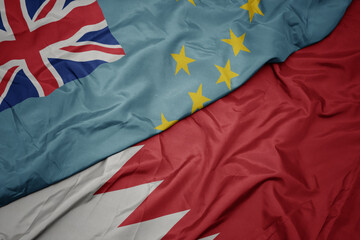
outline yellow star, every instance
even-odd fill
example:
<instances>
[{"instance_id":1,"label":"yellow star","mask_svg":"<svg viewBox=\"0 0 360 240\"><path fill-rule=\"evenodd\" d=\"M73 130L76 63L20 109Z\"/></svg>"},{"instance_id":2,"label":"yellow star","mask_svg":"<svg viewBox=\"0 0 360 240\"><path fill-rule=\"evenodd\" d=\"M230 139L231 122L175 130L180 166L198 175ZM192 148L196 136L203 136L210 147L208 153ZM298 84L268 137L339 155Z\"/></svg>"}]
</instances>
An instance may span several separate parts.
<instances>
[{"instance_id":1,"label":"yellow star","mask_svg":"<svg viewBox=\"0 0 360 240\"><path fill-rule=\"evenodd\" d=\"M184 71L188 73L190 75L188 68L188 64L195 61L194 59L189 58L185 56L185 50L183 45L182 48L179 54L174 54L176 53L171 54L171 55L177 63L175 75L177 74L180 69L184 69Z\"/></svg>"},{"instance_id":2,"label":"yellow star","mask_svg":"<svg viewBox=\"0 0 360 240\"><path fill-rule=\"evenodd\" d=\"M194 5L195 6L196 6L194 2L194 0L187 0Z\"/></svg>"},{"instance_id":3,"label":"yellow star","mask_svg":"<svg viewBox=\"0 0 360 240\"><path fill-rule=\"evenodd\" d=\"M218 70L221 74L221 75L216 83L217 84L223 82L225 82L229 89L231 90L231 79L240 75L236 73L231 71L230 62L230 60L228 60L226 66L224 68L219 66L215 65Z\"/></svg>"},{"instance_id":4,"label":"yellow star","mask_svg":"<svg viewBox=\"0 0 360 240\"><path fill-rule=\"evenodd\" d=\"M198 109L202 109L204 103L211 100L212 99L210 99L206 97L202 96L202 85L201 83L196 93L192 92L189 92L189 94L191 98L193 103L192 108L192 113L193 113Z\"/></svg>"},{"instance_id":5,"label":"yellow star","mask_svg":"<svg viewBox=\"0 0 360 240\"><path fill-rule=\"evenodd\" d=\"M240 50L248 52L250 52L250 50L246 47L244 46L243 41L244 43L245 33L239 37L238 37L233 33L231 29L230 30L230 39L222 39L222 41L229 44L233 47L233 51L236 57Z\"/></svg>"},{"instance_id":6,"label":"yellow star","mask_svg":"<svg viewBox=\"0 0 360 240\"><path fill-rule=\"evenodd\" d=\"M196 6L194 2L194 0L187 0L194 5L195 6ZM175 0L177 1L179 0Z\"/></svg>"},{"instance_id":7,"label":"yellow star","mask_svg":"<svg viewBox=\"0 0 360 240\"><path fill-rule=\"evenodd\" d=\"M249 15L250 21L251 22L255 13L264 16L264 15L260 9L258 5L259 5L260 1L261 0L248 0L248 3L245 4L240 7L241 8L249 11Z\"/></svg>"},{"instance_id":8,"label":"yellow star","mask_svg":"<svg viewBox=\"0 0 360 240\"><path fill-rule=\"evenodd\" d=\"M167 121L162 112L161 114L161 118L162 124L156 127L155 128L155 129L163 131L175 124L177 121L178 120L171 121Z\"/></svg>"}]
</instances>

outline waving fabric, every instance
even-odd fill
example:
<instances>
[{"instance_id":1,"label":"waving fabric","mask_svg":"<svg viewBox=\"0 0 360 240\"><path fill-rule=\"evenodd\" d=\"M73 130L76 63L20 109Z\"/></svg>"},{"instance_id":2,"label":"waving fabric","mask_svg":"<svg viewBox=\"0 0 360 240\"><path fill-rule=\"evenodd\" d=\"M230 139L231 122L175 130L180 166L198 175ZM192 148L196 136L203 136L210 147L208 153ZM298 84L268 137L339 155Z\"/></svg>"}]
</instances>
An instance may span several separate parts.
<instances>
[{"instance_id":1,"label":"waving fabric","mask_svg":"<svg viewBox=\"0 0 360 240\"><path fill-rule=\"evenodd\" d=\"M245 82L265 63L283 61L293 52L303 47L316 42L327 36L340 20L351 0L306 1L290 0L195 1L131 0L90 0L58 1L4 0L0 2L2 23L0 39L1 62L0 163L0 205L4 205L16 199L66 178L94 164L111 155L164 130L179 120L225 95Z\"/></svg>"},{"instance_id":2,"label":"waving fabric","mask_svg":"<svg viewBox=\"0 0 360 240\"><path fill-rule=\"evenodd\" d=\"M329 240L360 239L360 194L358 190L360 186L360 74L358 70L360 59L360 33L357 29L360 23L360 1L352 4L337 28L323 41L294 53L283 63L267 64L242 87L213 104L183 120L168 130L109 158L63 181L0 208L0 239L137 239L153 240L157 239L216 240L251 239L282 240L323 239Z\"/></svg>"}]
</instances>

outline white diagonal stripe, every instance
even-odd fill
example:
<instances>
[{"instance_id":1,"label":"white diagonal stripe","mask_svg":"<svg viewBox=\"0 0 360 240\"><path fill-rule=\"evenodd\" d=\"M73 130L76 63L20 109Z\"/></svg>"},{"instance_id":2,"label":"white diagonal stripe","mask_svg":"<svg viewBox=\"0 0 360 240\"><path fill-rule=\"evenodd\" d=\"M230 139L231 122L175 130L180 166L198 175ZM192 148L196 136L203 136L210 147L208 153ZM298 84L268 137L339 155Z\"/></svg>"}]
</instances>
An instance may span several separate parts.
<instances>
[{"instance_id":1,"label":"white diagonal stripe","mask_svg":"<svg viewBox=\"0 0 360 240\"><path fill-rule=\"evenodd\" d=\"M68 14L74 9L78 7L89 5L96 1L97 0L78 0L70 2L68 6L64 8L63 8L65 1L66 0L56 0L55 4L51 10L47 15L45 18L40 19L36 21L34 21L45 5L45 3L43 3L41 7L37 10L33 19L30 19L30 18L26 10L26 4L25 0L20 0L21 7L23 12L23 15L28 25L28 27L31 32L40 27L50 23L53 22L58 21L65 17Z\"/></svg>"}]
</instances>

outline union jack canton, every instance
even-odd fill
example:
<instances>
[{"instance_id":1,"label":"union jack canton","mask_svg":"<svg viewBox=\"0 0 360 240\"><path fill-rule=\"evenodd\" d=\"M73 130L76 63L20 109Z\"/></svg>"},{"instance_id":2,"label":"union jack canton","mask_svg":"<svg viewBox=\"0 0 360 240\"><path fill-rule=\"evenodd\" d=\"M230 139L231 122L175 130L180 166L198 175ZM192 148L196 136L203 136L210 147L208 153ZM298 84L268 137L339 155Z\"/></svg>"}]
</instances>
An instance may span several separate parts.
<instances>
[{"instance_id":1,"label":"union jack canton","mask_svg":"<svg viewBox=\"0 0 360 240\"><path fill-rule=\"evenodd\" d=\"M96 0L0 0L0 111L10 107L30 97L41 97L49 95L53 91L66 83L86 76L102 63L116 61L124 55L124 51L117 41L110 32L101 10Z\"/></svg>"}]
</instances>

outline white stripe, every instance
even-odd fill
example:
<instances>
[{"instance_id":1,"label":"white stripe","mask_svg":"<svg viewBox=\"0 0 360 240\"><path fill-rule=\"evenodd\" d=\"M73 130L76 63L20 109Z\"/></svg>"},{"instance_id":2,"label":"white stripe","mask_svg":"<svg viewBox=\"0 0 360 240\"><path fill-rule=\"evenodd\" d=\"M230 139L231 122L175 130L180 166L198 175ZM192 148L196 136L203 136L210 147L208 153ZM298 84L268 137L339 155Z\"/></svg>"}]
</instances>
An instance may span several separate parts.
<instances>
[{"instance_id":1,"label":"white stripe","mask_svg":"<svg viewBox=\"0 0 360 240\"><path fill-rule=\"evenodd\" d=\"M32 20L30 18L29 14L28 14L25 0L20 0L20 4L22 13L24 18L26 22L30 32L32 31L30 27L31 27L32 23Z\"/></svg>"},{"instance_id":2,"label":"white stripe","mask_svg":"<svg viewBox=\"0 0 360 240\"><path fill-rule=\"evenodd\" d=\"M102 30L103 29L108 26L105 20L102 21L96 24L91 25L87 25L83 27L71 37L62 41L59 41L46 47L42 51L46 52L50 50L47 49L58 49L75 44L83 35L89 32Z\"/></svg>"},{"instance_id":3,"label":"white stripe","mask_svg":"<svg viewBox=\"0 0 360 240\"><path fill-rule=\"evenodd\" d=\"M0 97L0 105L5 98L7 94L14 79L16 75L20 69L21 68L17 67L10 78L8 82L4 91Z\"/></svg>"},{"instance_id":4,"label":"white stripe","mask_svg":"<svg viewBox=\"0 0 360 240\"><path fill-rule=\"evenodd\" d=\"M81 46L92 45L108 48L115 49L122 48L121 45L117 44L117 45L104 44L102 43L91 41L84 41L80 42L76 42L70 45L73 46Z\"/></svg>"},{"instance_id":5,"label":"white stripe","mask_svg":"<svg viewBox=\"0 0 360 240\"><path fill-rule=\"evenodd\" d=\"M13 60L9 61L3 65L0 66L0 82L1 82L3 78L9 69L15 66L21 66L19 65L25 61L22 59L20 60Z\"/></svg>"},{"instance_id":6,"label":"white stripe","mask_svg":"<svg viewBox=\"0 0 360 240\"><path fill-rule=\"evenodd\" d=\"M43 9L50 1L51 0L47 0L43 2L43 3L35 13L31 21L35 21L33 20L37 19L38 16ZM29 18L30 21L30 16L28 16ZM26 7L25 9L27 9Z\"/></svg>"},{"instance_id":7,"label":"white stripe","mask_svg":"<svg viewBox=\"0 0 360 240\"><path fill-rule=\"evenodd\" d=\"M44 62L44 64L52 74L56 80L59 86L60 87L64 85L63 79L61 77L53 66L49 61L48 58L43 55L41 51L39 52L43 62Z\"/></svg>"},{"instance_id":8,"label":"white stripe","mask_svg":"<svg viewBox=\"0 0 360 240\"><path fill-rule=\"evenodd\" d=\"M103 161L69 178L49 187L20 199L4 207L0 208L0 239L4 240L27 239L57 239L52 237L56 232L58 239L84 239L81 234L91 231L94 223L98 222L101 226L103 220L107 218L107 223L122 214L126 214L121 218L126 218L131 211L133 207L137 207L141 199L132 199L137 196L141 196L145 199L156 185L135 188L135 195L126 190L93 196L93 194L135 154L143 146L136 146L123 151L110 157ZM57 232L59 226L64 226L68 224L67 232ZM113 213L108 216L101 215L103 209L105 214ZM64 234L71 237L64 238ZM130 205L123 204L129 201ZM104 227L97 230L103 231ZM115 222L113 224L121 224ZM79 234L79 237L74 235Z\"/></svg>"},{"instance_id":9,"label":"white stripe","mask_svg":"<svg viewBox=\"0 0 360 240\"><path fill-rule=\"evenodd\" d=\"M122 239L141 240L158 240L163 238L177 222L181 220L186 214L189 210L180 212L160 217L155 219L134 224L126 226L119 228L115 231L105 237L104 240Z\"/></svg>"},{"instance_id":10,"label":"white stripe","mask_svg":"<svg viewBox=\"0 0 360 240\"><path fill-rule=\"evenodd\" d=\"M43 18L36 21L32 20L27 13L25 14L24 15L26 21L27 21L30 32L34 31L35 30L40 27L50 23L58 21L65 17L68 14L75 8L83 6L89 5L96 1L97 0L79 0L73 1L70 3L63 9L64 4L66 0L57 0L51 11L47 14L47 16ZM21 0L21 3L22 9L26 9L26 5L25 0ZM41 12L40 8L37 12ZM36 19L35 17L32 19Z\"/></svg>"},{"instance_id":11,"label":"white stripe","mask_svg":"<svg viewBox=\"0 0 360 240\"><path fill-rule=\"evenodd\" d=\"M15 40L14 33L13 35L12 29L11 29L7 19L7 16L5 11L5 7L4 0L0 0L0 7L1 19L3 24L5 28L5 31L1 30L0 31L0 42L5 41L10 41Z\"/></svg>"},{"instance_id":12,"label":"white stripe","mask_svg":"<svg viewBox=\"0 0 360 240\"><path fill-rule=\"evenodd\" d=\"M28 68L28 67L25 61L24 62L20 64L20 66L35 88L37 90L39 97L44 97L45 95L43 90L40 84L36 78L33 75Z\"/></svg>"},{"instance_id":13,"label":"white stripe","mask_svg":"<svg viewBox=\"0 0 360 240\"><path fill-rule=\"evenodd\" d=\"M220 233L213 235L203 238L202 238L198 240L214 240Z\"/></svg>"},{"instance_id":14,"label":"white stripe","mask_svg":"<svg viewBox=\"0 0 360 240\"><path fill-rule=\"evenodd\" d=\"M58 85L60 86L64 85L63 80L56 70L47 59L52 58L68 60L74 61L84 62L96 60L100 60L108 62L112 62L120 59L123 55L107 53L100 51L95 51L95 50L83 52L75 53L66 51L60 49L69 46L81 46L90 44L94 45L108 48L115 49L121 48L121 45L112 45L97 43L90 41L82 42L78 43L77 41L88 32L97 31L104 29L107 25L106 21L104 20L96 24L91 25L87 25L83 27L71 37L65 40L57 42L53 44L48 46L40 51L40 54L44 63L57 81Z\"/></svg>"},{"instance_id":15,"label":"white stripe","mask_svg":"<svg viewBox=\"0 0 360 240\"><path fill-rule=\"evenodd\" d=\"M90 195L86 197L74 206L71 210L66 212L62 211L55 215L61 217L56 220L40 234L36 236L36 240L60 240L69 239L84 240L93 239L97 236L102 236L102 239L112 239L113 232L116 232L121 222L129 216L162 181L151 183L142 185L127 189L92 196ZM124 237L128 235L129 230L120 233L120 237L117 239L132 239Z\"/></svg>"},{"instance_id":16,"label":"white stripe","mask_svg":"<svg viewBox=\"0 0 360 240\"><path fill-rule=\"evenodd\" d=\"M51 54L56 54L56 58L61 59L76 61L83 62L87 61L100 60L108 62L112 62L118 60L124 56L125 55L122 55L107 53L99 51L93 50L82 52L70 52L63 50L58 49L58 50L54 49Z\"/></svg>"},{"instance_id":17,"label":"white stripe","mask_svg":"<svg viewBox=\"0 0 360 240\"><path fill-rule=\"evenodd\" d=\"M10 88L14 78L18 72L18 71L23 70L25 74L29 79L34 86L37 91L39 96L43 98L44 94L43 90L41 86L37 80L32 74L29 70L24 59L19 59L21 60L12 60L1 66L0 67L0 83L9 69L15 66L16 66L20 67L16 69L7 85L5 90L0 97L0 105L6 96Z\"/></svg>"},{"instance_id":18,"label":"white stripe","mask_svg":"<svg viewBox=\"0 0 360 240\"><path fill-rule=\"evenodd\" d=\"M40 51L41 55L48 58L55 58L76 61L81 61L79 62L87 61L100 60L108 62L112 62L120 59L123 55L114 54L97 51L93 50L84 52L79 52L75 53L66 51L60 49L69 46L81 46L89 43L94 44L90 41L83 43L76 42L85 34L89 32L98 31L103 29L108 26L105 20L104 20L96 24L88 25L83 27L76 33L71 37L65 40L57 42L47 47ZM121 45L112 45L96 43L95 45L110 48L121 48Z\"/></svg>"}]
</instances>

